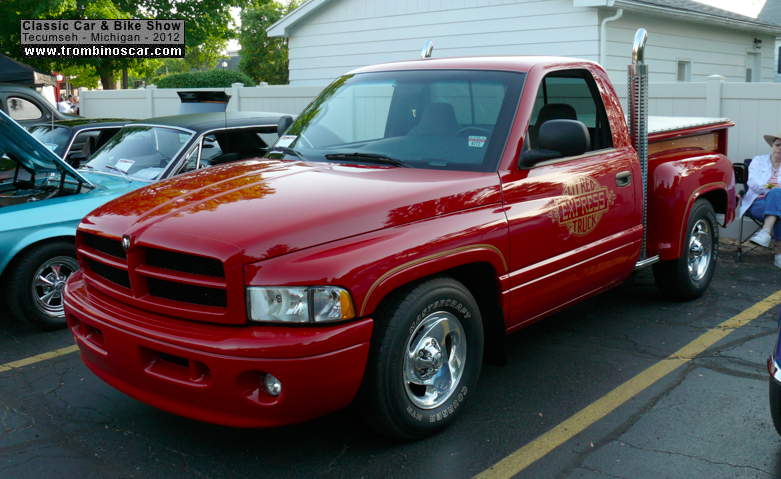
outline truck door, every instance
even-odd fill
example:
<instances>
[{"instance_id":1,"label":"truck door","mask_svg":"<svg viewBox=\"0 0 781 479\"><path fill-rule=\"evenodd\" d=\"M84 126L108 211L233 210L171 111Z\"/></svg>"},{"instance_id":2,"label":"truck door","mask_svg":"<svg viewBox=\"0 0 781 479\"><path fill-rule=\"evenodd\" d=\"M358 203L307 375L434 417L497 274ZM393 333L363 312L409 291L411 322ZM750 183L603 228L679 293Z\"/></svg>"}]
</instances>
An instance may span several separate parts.
<instances>
[{"instance_id":1,"label":"truck door","mask_svg":"<svg viewBox=\"0 0 781 479\"><path fill-rule=\"evenodd\" d=\"M512 328L540 317L592 293L602 290L622 280L631 273L640 248L642 230L640 204L640 171L633 148L629 145L615 145L627 141L622 137L613 135L610 122L621 120L621 115L607 115L600 89L588 69L549 72L538 86L535 102L524 142L524 149L535 149L540 126L546 121L554 119L571 119L584 123L589 130L591 146L585 154L544 161L529 167L513 166L516 170L503 175L502 182L509 227L512 272L508 281L511 309L508 326Z\"/></svg>"}]
</instances>

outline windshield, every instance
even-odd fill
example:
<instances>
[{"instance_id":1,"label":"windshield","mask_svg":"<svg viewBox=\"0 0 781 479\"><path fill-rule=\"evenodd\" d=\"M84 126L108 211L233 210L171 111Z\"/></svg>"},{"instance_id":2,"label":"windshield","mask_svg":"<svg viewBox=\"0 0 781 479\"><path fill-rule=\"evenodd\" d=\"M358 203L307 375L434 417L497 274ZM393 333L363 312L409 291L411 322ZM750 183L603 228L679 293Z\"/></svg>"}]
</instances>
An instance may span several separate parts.
<instances>
[{"instance_id":1,"label":"windshield","mask_svg":"<svg viewBox=\"0 0 781 479\"><path fill-rule=\"evenodd\" d=\"M47 147L61 157L63 156L70 140L70 129L61 126L39 125L34 125L29 130L31 134Z\"/></svg>"},{"instance_id":2,"label":"windshield","mask_svg":"<svg viewBox=\"0 0 781 479\"><path fill-rule=\"evenodd\" d=\"M90 157L90 161L84 165L84 169L124 175L134 179L150 181L159 179L165 170L176 158L178 154L194 135L189 132L173 128L141 125L125 126L95 153Z\"/></svg>"},{"instance_id":3,"label":"windshield","mask_svg":"<svg viewBox=\"0 0 781 479\"><path fill-rule=\"evenodd\" d=\"M291 154L310 161L340 161L378 163L408 167L479 171L493 171L496 167L517 105L525 74L513 72L470 70L426 70L367 73L344 76L333 83L304 111L275 145L280 150L276 155Z\"/></svg>"}]
</instances>

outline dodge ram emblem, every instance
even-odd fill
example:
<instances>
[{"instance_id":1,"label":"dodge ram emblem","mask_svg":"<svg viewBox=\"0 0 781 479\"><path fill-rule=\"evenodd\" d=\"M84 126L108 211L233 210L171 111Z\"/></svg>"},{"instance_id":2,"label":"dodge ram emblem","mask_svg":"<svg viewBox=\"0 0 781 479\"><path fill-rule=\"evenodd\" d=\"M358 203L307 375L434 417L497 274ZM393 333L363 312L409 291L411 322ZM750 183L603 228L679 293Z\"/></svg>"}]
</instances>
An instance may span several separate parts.
<instances>
[{"instance_id":1,"label":"dodge ram emblem","mask_svg":"<svg viewBox=\"0 0 781 479\"><path fill-rule=\"evenodd\" d=\"M128 235L124 235L122 238L121 243L122 247L126 252L129 248L131 243L130 237Z\"/></svg>"}]
</instances>

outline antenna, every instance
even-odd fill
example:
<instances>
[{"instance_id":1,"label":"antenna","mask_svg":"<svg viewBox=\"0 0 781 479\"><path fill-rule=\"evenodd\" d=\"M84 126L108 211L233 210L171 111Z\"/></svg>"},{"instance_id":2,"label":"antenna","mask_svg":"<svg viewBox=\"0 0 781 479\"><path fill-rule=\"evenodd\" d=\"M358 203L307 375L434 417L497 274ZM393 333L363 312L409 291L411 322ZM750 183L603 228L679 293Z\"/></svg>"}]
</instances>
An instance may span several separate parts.
<instances>
[{"instance_id":1,"label":"antenna","mask_svg":"<svg viewBox=\"0 0 781 479\"><path fill-rule=\"evenodd\" d=\"M421 59L426 59L431 58L434 46L433 42L431 40L427 40L424 44L424 45L421 51Z\"/></svg>"}]
</instances>

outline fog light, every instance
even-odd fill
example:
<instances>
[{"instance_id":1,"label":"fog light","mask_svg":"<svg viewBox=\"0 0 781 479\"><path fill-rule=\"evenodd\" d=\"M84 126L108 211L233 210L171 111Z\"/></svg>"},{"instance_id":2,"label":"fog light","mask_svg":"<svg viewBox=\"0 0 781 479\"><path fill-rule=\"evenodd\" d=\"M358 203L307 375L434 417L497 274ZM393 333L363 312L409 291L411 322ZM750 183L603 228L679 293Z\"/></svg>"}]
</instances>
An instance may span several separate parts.
<instances>
[{"instance_id":1,"label":"fog light","mask_svg":"<svg viewBox=\"0 0 781 479\"><path fill-rule=\"evenodd\" d=\"M282 387L280 380L274 376L270 374L266 374L264 380L264 386L267 393L272 396L276 397L281 393Z\"/></svg>"}]
</instances>

